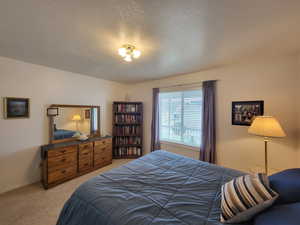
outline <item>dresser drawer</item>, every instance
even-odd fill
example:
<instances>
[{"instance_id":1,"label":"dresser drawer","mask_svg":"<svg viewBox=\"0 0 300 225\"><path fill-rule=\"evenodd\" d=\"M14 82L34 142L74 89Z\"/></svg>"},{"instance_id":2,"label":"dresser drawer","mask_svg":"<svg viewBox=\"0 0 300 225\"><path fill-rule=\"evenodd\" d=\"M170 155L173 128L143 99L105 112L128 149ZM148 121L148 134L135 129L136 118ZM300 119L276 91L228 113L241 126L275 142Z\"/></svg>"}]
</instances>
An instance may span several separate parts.
<instances>
[{"instance_id":1,"label":"dresser drawer","mask_svg":"<svg viewBox=\"0 0 300 225\"><path fill-rule=\"evenodd\" d=\"M48 154L48 158L49 158L65 155L65 154L77 152L77 146L75 145L73 146L63 147L50 150L49 150L47 154Z\"/></svg>"},{"instance_id":2,"label":"dresser drawer","mask_svg":"<svg viewBox=\"0 0 300 225\"><path fill-rule=\"evenodd\" d=\"M94 155L94 160L98 160L102 159L110 161L111 159L112 161L112 154L107 154L103 155L99 154L95 154L97 155Z\"/></svg>"},{"instance_id":3,"label":"dresser drawer","mask_svg":"<svg viewBox=\"0 0 300 225\"><path fill-rule=\"evenodd\" d=\"M66 168L56 170L48 173L48 182L49 184L64 180L66 180L75 177L77 172L77 167L78 166L74 165Z\"/></svg>"},{"instance_id":4,"label":"dresser drawer","mask_svg":"<svg viewBox=\"0 0 300 225\"><path fill-rule=\"evenodd\" d=\"M87 160L83 160L79 161L79 172L81 172L91 169L93 165L92 164L92 160L90 159L85 159Z\"/></svg>"},{"instance_id":5,"label":"dresser drawer","mask_svg":"<svg viewBox=\"0 0 300 225\"><path fill-rule=\"evenodd\" d=\"M52 157L48 158L48 171L51 171L64 168L69 166L72 165L77 165L77 152L72 152L70 153L54 157Z\"/></svg>"},{"instance_id":6,"label":"dresser drawer","mask_svg":"<svg viewBox=\"0 0 300 225\"><path fill-rule=\"evenodd\" d=\"M94 155L94 166L101 166L99 165L107 164L111 163L112 159L112 156L110 155Z\"/></svg>"},{"instance_id":7,"label":"dresser drawer","mask_svg":"<svg viewBox=\"0 0 300 225\"><path fill-rule=\"evenodd\" d=\"M88 150L92 150L93 148L93 143L91 142L87 143L85 143L79 144L79 149L80 153L82 151Z\"/></svg>"},{"instance_id":8,"label":"dresser drawer","mask_svg":"<svg viewBox=\"0 0 300 225\"><path fill-rule=\"evenodd\" d=\"M93 150L93 143L88 143L88 145L86 144L81 144L81 147L79 147L79 172L82 172L91 168L92 168L92 164Z\"/></svg>"},{"instance_id":9,"label":"dresser drawer","mask_svg":"<svg viewBox=\"0 0 300 225\"><path fill-rule=\"evenodd\" d=\"M94 142L94 146L108 146L112 144L112 139L110 138L106 138L108 139L99 140L101 141L96 141Z\"/></svg>"},{"instance_id":10,"label":"dresser drawer","mask_svg":"<svg viewBox=\"0 0 300 225\"><path fill-rule=\"evenodd\" d=\"M93 150L93 148L83 148L79 150L79 164L82 161L88 160L92 160Z\"/></svg>"},{"instance_id":11,"label":"dresser drawer","mask_svg":"<svg viewBox=\"0 0 300 225\"><path fill-rule=\"evenodd\" d=\"M93 152L92 149L93 148L89 149L85 149L79 150L79 159L83 157L88 157L93 154L91 153Z\"/></svg>"},{"instance_id":12,"label":"dresser drawer","mask_svg":"<svg viewBox=\"0 0 300 225\"><path fill-rule=\"evenodd\" d=\"M110 154L112 154L112 147L110 146L95 146L94 148L94 152L95 156L97 154L105 155Z\"/></svg>"}]
</instances>

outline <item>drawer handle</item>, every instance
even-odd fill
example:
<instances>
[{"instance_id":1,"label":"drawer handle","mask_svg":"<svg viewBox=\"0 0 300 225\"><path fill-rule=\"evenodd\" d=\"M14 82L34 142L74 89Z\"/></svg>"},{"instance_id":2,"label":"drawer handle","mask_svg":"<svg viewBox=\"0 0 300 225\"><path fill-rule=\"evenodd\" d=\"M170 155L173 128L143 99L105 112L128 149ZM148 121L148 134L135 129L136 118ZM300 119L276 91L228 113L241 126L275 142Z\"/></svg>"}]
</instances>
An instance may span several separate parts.
<instances>
[{"instance_id":1,"label":"drawer handle","mask_svg":"<svg viewBox=\"0 0 300 225\"><path fill-rule=\"evenodd\" d=\"M84 155L88 155L89 153L90 152L86 152L85 154L84 152Z\"/></svg>"},{"instance_id":2,"label":"drawer handle","mask_svg":"<svg viewBox=\"0 0 300 225\"><path fill-rule=\"evenodd\" d=\"M62 150L59 152L64 153L66 152L66 150Z\"/></svg>"}]
</instances>

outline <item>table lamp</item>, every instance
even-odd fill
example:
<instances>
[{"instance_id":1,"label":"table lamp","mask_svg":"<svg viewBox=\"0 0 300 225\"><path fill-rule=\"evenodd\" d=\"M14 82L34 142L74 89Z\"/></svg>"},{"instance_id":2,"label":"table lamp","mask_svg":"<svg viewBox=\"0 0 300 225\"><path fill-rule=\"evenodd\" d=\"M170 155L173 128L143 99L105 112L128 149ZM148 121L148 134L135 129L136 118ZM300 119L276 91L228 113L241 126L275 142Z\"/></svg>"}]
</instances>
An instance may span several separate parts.
<instances>
[{"instance_id":1,"label":"table lamp","mask_svg":"<svg viewBox=\"0 0 300 225\"><path fill-rule=\"evenodd\" d=\"M268 174L268 158L267 145L270 137L285 137L286 135L280 124L277 119L271 116L257 116L252 123L248 130L248 133L264 137L265 149L265 173Z\"/></svg>"},{"instance_id":2,"label":"table lamp","mask_svg":"<svg viewBox=\"0 0 300 225\"><path fill-rule=\"evenodd\" d=\"M76 122L76 130L79 131L78 128L78 123L81 119L81 116L79 114L75 114L72 118L73 119L71 120Z\"/></svg>"}]
</instances>

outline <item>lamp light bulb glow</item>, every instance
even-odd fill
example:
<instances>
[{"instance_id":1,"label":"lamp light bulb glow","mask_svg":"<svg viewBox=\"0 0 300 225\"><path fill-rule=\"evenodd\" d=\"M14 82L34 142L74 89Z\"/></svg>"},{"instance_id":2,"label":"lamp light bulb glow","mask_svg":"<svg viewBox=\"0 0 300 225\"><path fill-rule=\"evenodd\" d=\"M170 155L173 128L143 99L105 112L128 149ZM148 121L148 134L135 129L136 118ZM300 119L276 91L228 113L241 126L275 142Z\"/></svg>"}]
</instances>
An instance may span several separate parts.
<instances>
[{"instance_id":1,"label":"lamp light bulb glow","mask_svg":"<svg viewBox=\"0 0 300 225\"><path fill-rule=\"evenodd\" d=\"M135 48L137 47L133 46L135 45L125 44L120 48L118 50L118 54L127 62L131 62L135 57L135 59L140 57L141 53L141 51Z\"/></svg>"},{"instance_id":2,"label":"lamp light bulb glow","mask_svg":"<svg viewBox=\"0 0 300 225\"><path fill-rule=\"evenodd\" d=\"M130 62L132 61L132 59L130 55L126 55L124 58L125 61Z\"/></svg>"},{"instance_id":3,"label":"lamp light bulb glow","mask_svg":"<svg viewBox=\"0 0 300 225\"><path fill-rule=\"evenodd\" d=\"M123 46L122 48L119 48L118 51L119 55L123 57L127 56L126 55L126 50Z\"/></svg>"},{"instance_id":4,"label":"lamp light bulb glow","mask_svg":"<svg viewBox=\"0 0 300 225\"><path fill-rule=\"evenodd\" d=\"M133 57L135 58L139 58L141 54L141 51L137 50L134 50L133 53Z\"/></svg>"}]
</instances>

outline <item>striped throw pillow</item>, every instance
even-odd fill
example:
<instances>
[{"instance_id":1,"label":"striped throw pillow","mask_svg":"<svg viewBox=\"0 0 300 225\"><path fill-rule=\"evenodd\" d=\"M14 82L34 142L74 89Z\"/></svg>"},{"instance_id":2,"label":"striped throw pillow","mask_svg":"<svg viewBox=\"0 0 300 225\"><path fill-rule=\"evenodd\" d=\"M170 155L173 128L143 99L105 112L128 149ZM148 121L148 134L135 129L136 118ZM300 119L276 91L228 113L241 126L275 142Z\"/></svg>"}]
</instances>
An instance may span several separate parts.
<instances>
[{"instance_id":1,"label":"striped throw pillow","mask_svg":"<svg viewBox=\"0 0 300 225\"><path fill-rule=\"evenodd\" d=\"M249 220L258 213L266 209L271 206L278 197L278 194L270 188L268 178L266 174L259 173L254 175L245 175L234 179L230 181L222 186L221 201L221 223L237 223L244 222Z\"/></svg>"}]
</instances>

